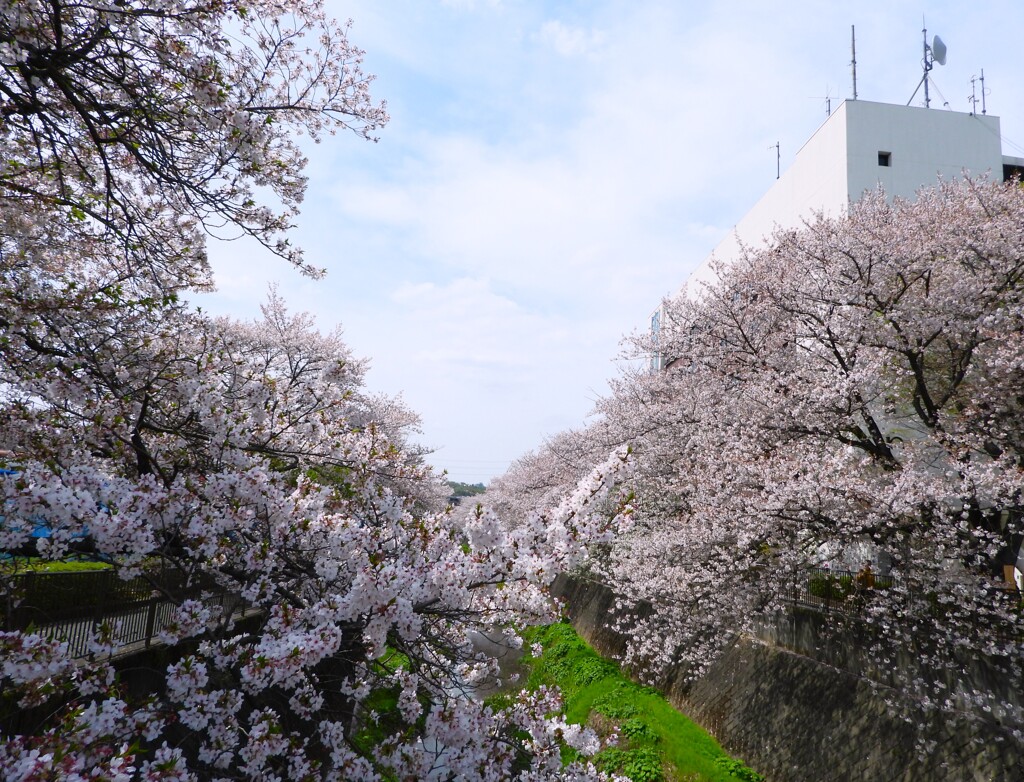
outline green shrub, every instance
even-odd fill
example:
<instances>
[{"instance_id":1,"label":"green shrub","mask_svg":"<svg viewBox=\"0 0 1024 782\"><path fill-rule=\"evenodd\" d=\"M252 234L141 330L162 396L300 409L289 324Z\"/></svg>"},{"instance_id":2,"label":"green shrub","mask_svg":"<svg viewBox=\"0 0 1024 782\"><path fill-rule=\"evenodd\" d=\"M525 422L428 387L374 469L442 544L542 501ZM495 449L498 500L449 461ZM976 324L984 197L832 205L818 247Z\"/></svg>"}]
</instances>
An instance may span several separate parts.
<instances>
[{"instance_id":1,"label":"green shrub","mask_svg":"<svg viewBox=\"0 0 1024 782\"><path fill-rule=\"evenodd\" d=\"M622 767L622 772L634 782L661 782L664 778L661 759L656 750L649 748L631 750L627 753L629 757Z\"/></svg>"},{"instance_id":2,"label":"green shrub","mask_svg":"<svg viewBox=\"0 0 1024 782\"><path fill-rule=\"evenodd\" d=\"M620 729L621 734L633 742L654 744L658 742L660 738L647 722L637 717L632 717L623 722Z\"/></svg>"},{"instance_id":3,"label":"green shrub","mask_svg":"<svg viewBox=\"0 0 1024 782\"><path fill-rule=\"evenodd\" d=\"M593 701L592 706L593 710L610 718L618 720L633 718L638 714L639 710L633 699L632 687L625 682L621 682L611 690Z\"/></svg>"},{"instance_id":4,"label":"green shrub","mask_svg":"<svg viewBox=\"0 0 1024 782\"><path fill-rule=\"evenodd\" d=\"M763 777L759 774L748 767L746 764L739 760L725 757L720 757L715 760L716 765L729 773L734 777L745 782L763 782Z\"/></svg>"},{"instance_id":5,"label":"green shrub","mask_svg":"<svg viewBox=\"0 0 1024 782\"><path fill-rule=\"evenodd\" d=\"M825 599L841 601L857 590L853 579L850 575L839 576L822 574L813 576L809 582L809 591L811 595Z\"/></svg>"},{"instance_id":6,"label":"green shrub","mask_svg":"<svg viewBox=\"0 0 1024 782\"><path fill-rule=\"evenodd\" d=\"M841 601L865 589L882 590L890 588L894 582L891 577L872 573L869 578L862 578L858 581L858 576L846 574L840 575L819 573L811 577L808 583L808 590L811 595L824 599Z\"/></svg>"},{"instance_id":7,"label":"green shrub","mask_svg":"<svg viewBox=\"0 0 1024 782\"><path fill-rule=\"evenodd\" d=\"M617 747L608 747L593 757L592 761L599 770L609 774L619 774L624 775L635 782L661 782L665 778L660 757L654 749L646 748L625 750Z\"/></svg>"}]
</instances>

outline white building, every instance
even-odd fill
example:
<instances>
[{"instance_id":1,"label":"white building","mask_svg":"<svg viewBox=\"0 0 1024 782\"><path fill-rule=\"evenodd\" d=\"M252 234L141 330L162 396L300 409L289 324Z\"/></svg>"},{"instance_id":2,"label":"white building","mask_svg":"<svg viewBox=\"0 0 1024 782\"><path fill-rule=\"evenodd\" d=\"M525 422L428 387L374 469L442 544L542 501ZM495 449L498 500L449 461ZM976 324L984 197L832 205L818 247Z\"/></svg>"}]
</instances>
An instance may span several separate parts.
<instances>
[{"instance_id":1,"label":"white building","mask_svg":"<svg viewBox=\"0 0 1024 782\"><path fill-rule=\"evenodd\" d=\"M740 245L758 246L778 228L794 228L816 211L838 216L867 192L882 187L888 197L913 198L919 188L935 184L940 177L949 181L965 174L1002 179L1024 172L1024 159L1002 155L999 117L847 99L831 114L798 152L792 164L697 269L684 287L689 296L699 295L701 284L715 280L709 265L712 257L725 264L738 257Z\"/></svg>"},{"instance_id":2,"label":"white building","mask_svg":"<svg viewBox=\"0 0 1024 782\"><path fill-rule=\"evenodd\" d=\"M867 191L882 187L888 197L913 198L920 188L935 184L939 177L949 180L968 175L1004 179L1024 174L1024 158L1002 155L999 117L847 99L837 107L797 153L792 164L688 278L678 295L699 296L703 286L716 280L711 260L727 264L739 256L741 244L754 247L765 242L777 228L794 228L815 212L838 216ZM651 330L657 336L662 317L660 306L651 316ZM652 357L652 369L662 368L662 358L657 354Z\"/></svg>"}]
</instances>

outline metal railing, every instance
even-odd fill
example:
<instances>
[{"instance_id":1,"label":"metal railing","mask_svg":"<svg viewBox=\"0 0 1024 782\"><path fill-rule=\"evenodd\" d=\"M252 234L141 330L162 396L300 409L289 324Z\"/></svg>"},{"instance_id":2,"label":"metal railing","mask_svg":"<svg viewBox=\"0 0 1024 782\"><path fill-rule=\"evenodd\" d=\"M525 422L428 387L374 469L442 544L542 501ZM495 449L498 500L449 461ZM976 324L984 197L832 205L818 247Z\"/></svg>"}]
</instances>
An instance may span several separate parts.
<instances>
[{"instance_id":1,"label":"metal railing","mask_svg":"<svg viewBox=\"0 0 1024 782\"><path fill-rule=\"evenodd\" d=\"M805 573L804 577L795 583L792 598L794 604L803 607L828 612L850 613L860 608L874 590L885 590L893 588L897 583L892 576L876 574L872 571L864 570L858 572L823 568L809 568Z\"/></svg>"},{"instance_id":2,"label":"metal railing","mask_svg":"<svg viewBox=\"0 0 1024 782\"><path fill-rule=\"evenodd\" d=\"M0 618L5 631L32 629L67 643L69 656L77 660L92 653L94 639L101 630L105 631L115 656L152 646L173 622L177 603L165 595L172 594L177 599L199 599L211 610L214 620L245 611L245 606L238 596L225 590L208 579L189 584L182 578L160 578L158 590L150 579L142 577L124 580L113 569L72 573L47 573L27 572L14 574L0 581Z\"/></svg>"}]
</instances>

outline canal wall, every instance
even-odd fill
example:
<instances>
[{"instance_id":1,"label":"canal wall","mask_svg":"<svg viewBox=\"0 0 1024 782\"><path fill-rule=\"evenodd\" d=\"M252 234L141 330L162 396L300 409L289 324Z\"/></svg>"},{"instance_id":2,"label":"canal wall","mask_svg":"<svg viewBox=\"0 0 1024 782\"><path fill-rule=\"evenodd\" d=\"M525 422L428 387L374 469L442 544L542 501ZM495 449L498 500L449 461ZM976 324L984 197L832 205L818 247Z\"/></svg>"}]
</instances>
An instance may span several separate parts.
<instances>
[{"instance_id":1,"label":"canal wall","mask_svg":"<svg viewBox=\"0 0 1024 782\"><path fill-rule=\"evenodd\" d=\"M993 719L979 720L969 713L936 712L926 717L918 711L912 721L901 718L887 702L900 697L879 676L869 677L849 644L820 643L816 616L797 614L750 636L739 636L703 677L691 682L683 666L674 666L657 683L673 705L710 731L726 750L742 759L772 782L1021 782L1024 778L1024 744L1019 733ZM555 584L555 593L566 602L569 617L579 633L604 655L617 658L625 650L625 639L607 626L614 609L614 594L600 583L561 576ZM1020 693L996 693L996 699L1019 697ZM984 672L965 670L964 676L984 676Z\"/></svg>"}]
</instances>

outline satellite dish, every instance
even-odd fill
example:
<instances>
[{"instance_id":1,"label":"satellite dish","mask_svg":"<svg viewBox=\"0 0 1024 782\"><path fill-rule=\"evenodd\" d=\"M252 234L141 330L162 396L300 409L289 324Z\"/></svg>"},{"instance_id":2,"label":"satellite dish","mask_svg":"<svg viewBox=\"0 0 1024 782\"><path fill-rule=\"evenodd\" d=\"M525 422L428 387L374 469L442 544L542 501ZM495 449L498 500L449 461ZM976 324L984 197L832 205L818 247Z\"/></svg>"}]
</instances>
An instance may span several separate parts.
<instances>
[{"instance_id":1,"label":"satellite dish","mask_svg":"<svg viewBox=\"0 0 1024 782\"><path fill-rule=\"evenodd\" d=\"M946 65L947 47L937 34L933 39L933 43L931 48L934 60L941 65Z\"/></svg>"}]
</instances>

